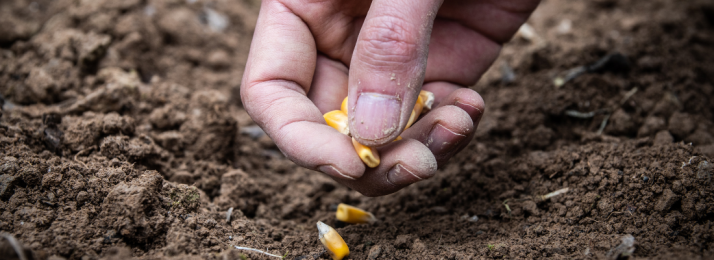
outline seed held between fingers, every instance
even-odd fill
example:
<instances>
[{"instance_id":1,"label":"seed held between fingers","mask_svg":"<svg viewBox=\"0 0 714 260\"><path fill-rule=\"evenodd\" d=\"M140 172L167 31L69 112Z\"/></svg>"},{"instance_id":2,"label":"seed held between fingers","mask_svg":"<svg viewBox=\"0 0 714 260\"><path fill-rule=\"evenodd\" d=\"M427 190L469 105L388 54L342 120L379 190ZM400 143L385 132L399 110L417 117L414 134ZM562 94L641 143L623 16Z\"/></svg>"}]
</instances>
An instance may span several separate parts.
<instances>
[{"instance_id":1,"label":"seed held between fingers","mask_svg":"<svg viewBox=\"0 0 714 260\"><path fill-rule=\"evenodd\" d=\"M431 92L422 90L419 95L412 111L408 122L405 128L405 130L411 126L418 119L420 115L429 111L430 111L434 102L435 98L434 94Z\"/></svg>"},{"instance_id":2,"label":"seed held between fingers","mask_svg":"<svg viewBox=\"0 0 714 260\"><path fill-rule=\"evenodd\" d=\"M324 114L323 116L327 124L337 130L341 133L346 135L351 136L348 120L348 98L346 97L341 104L340 110L335 110ZM422 114L430 111L433 105L435 98L434 94L428 91L422 90L419 95L412 111L408 122L405 129L409 128L419 117ZM354 138L351 139L355 150L360 158L368 167L373 168L377 167L380 163L380 158L376 149L361 144ZM398 136L394 141L402 140L401 136Z\"/></svg>"},{"instance_id":3,"label":"seed held between fingers","mask_svg":"<svg viewBox=\"0 0 714 260\"><path fill-rule=\"evenodd\" d=\"M341 109L339 109L345 113L345 114L349 114L348 111L348 97L345 97L343 100L342 104L341 102Z\"/></svg>"},{"instance_id":4,"label":"seed held between fingers","mask_svg":"<svg viewBox=\"0 0 714 260\"><path fill-rule=\"evenodd\" d=\"M366 146L359 143L356 139L352 138L352 142L355 149L358 155L362 160L368 167L373 168L377 167L380 163L380 158L378 153L375 148Z\"/></svg>"},{"instance_id":5,"label":"seed held between fingers","mask_svg":"<svg viewBox=\"0 0 714 260\"><path fill-rule=\"evenodd\" d=\"M327 124L337 130L341 133L346 135L350 134L349 130L347 114L340 110L335 110L324 114L323 116Z\"/></svg>"}]
</instances>

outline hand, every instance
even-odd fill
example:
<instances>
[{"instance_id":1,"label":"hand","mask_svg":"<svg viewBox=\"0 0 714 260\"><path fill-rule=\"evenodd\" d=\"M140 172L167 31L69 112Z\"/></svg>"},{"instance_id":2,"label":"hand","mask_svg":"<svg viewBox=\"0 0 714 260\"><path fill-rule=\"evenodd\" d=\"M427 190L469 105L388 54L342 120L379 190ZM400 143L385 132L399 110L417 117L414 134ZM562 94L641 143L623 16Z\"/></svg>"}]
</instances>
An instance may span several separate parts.
<instances>
[{"instance_id":1,"label":"hand","mask_svg":"<svg viewBox=\"0 0 714 260\"><path fill-rule=\"evenodd\" d=\"M265 130L288 158L301 166L326 173L338 182L369 196L378 196L392 193L417 181L431 177L437 168L470 142L484 110L483 100L475 91L462 87L474 84L496 58L504 42L508 41L536 7L538 0L381 0L367 1L355 0L312 1L308 0L263 0L241 88L241 96L244 106L255 122ZM349 94L350 132L360 143L380 148L381 164L375 168L367 168L354 151L350 138L326 125L322 113L339 109L342 99ZM434 108L411 127L403 132L420 89L431 91L437 96ZM392 142L399 134L405 139Z\"/></svg>"}]
</instances>

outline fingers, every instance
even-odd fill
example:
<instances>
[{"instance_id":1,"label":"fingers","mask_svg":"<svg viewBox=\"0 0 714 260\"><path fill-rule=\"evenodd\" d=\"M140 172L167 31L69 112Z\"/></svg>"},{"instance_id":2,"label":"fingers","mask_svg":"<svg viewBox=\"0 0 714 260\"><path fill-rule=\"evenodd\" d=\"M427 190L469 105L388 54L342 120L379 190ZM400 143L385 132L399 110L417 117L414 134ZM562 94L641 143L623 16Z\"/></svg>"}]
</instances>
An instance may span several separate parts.
<instances>
[{"instance_id":1,"label":"fingers","mask_svg":"<svg viewBox=\"0 0 714 260\"><path fill-rule=\"evenodd\" d=\"M501 49L501 44L495 42L476 31L470 29L456 21L439 19L435 21L430 44L425 79L426 82L437 81L445 81L455 83L464 86L468 86L474 84L491 65L497 57Z\"/></svg>"},{"instance_id":2,"label":"fingers","mask_svg":"<svg viewBox=\"0 0 714 260\"><path fill-rule=\"evenodd\" d=\"M315 60L316 54L315 45L307 26L286 7L275 1L263 1L241 87L241 98L246 109L256 123L261 126L288 158L303 167L320 170L337 179L357 179L363 174L365 167L352 147L351 139L343 135L326 125L321 112L306 96L311 84L316 65Z\"/></svg>"},{"instance_id":3,"label":"fingers","mask_svg":"<svg viewBox=\"0 0 714 260\"><path fill-rule=\"evenodd\" d=\"M459 21L467 27L478 32L497 44L502 44L508 41L528 18L538 5L540 0L504 0L500 1L446 1L439 11L438 15L447 19Z\"/></svg>"},{"instance_id":4,"label":"fingers","mask_svg":"<svg viewBox=\"0 0 714 260\"><path fill-rule=\"evenodd\" d=\"M411 1L407 0L392 1L388 0L374 0L369 10L356 43L350 66L349 83L349 94L350 128L353 135L359 142L369 146L381 146L397 137L407 122L424 78L430 35L435 15L442 1L438 0Z\"/></svg>"},{"instance_id":5,"label":"fingers","mask_svg":"<svg viewBox=\"0 0 714 260\"><path fill-rule=\"evenodd\" d=\"M348 68L343 64L341 62L330 59L318 53L315 72L310 90L308 96L323 114L333 110L338 110L344 98L347 97L347 90Z\"/></svg>"},{"instance_id":6,"label":"fingers","mask_svg":"<svg viewBox=\"0 0 714 260\"><path fill-rule=\"evenodd\" d=\"M536 0L510 0L508 1L446 1L439 11L438 16L446 19L439 19L435 22L429 52L429 56L425 81L447 81L466 86L473 85L489 67L498 56L502 44L508 41L528 18L540 1Z\"/></svg>"},{"instance_id":7,"label":"fingers","mask_svg":"<svg viewBox=\"0 0 714 260\"><path fill-rule=\"evenodd\" d=\"M415 140L409 139L403 140L391 143L379 149L382 159L381 163L377 168L370 169L360 178L356 180L348 180L335 178L336 181L346 186L356 190L366 196L375 197L390 194L399 190L413 183L432 177L436 171L437 167L436 161L430 150L423 144Z\"/></svg>"},{"instance_id":8,"label":"fingers","mask_svg":"<svg viewBox=\"0 0 714 260\"><path fill-rule=\"evenodd\" d=\"M435 93L435 101L434 106L436 108L449 105L453 105L458 107L465 111L473 121L475 126L477 126L485 110L485 104L483 98L474 90L445 82L432 82L424 85L423 89Z\"/></svg>"},{"instance_id":9,"label":"fingers","mask_svg":"<svg viewBox=\"0 0 714 260\"><path fill-rule=\"evenodd\" d=\"M340 183L354 189L367 196L380 196L392 193L412 184L432 177L435 173L437 167L442 165L457 152L465 147L473 137L476 127L484 111L483 99L475 91L452 84L443 82L427 83L424 88L435 93L437 104L435 108L402 134L403 140L390 143L378 149L383 162L376 168L370 169L360 178L356 180L335 179Z\"/></svg>"},{"instance_id":10,"label":"fingers","mask_svg":"<svg viewBox=\"0 0 714 260\"><path fill-rule=\"evenodd\" d=\"M472 139L484 110L484 104L482 98L475 91L465 88L454 89L457 87L449 83L439 82L425 85L423 88L441 94L435 95L438 101L438 106L427 114L411 127L403 132L402 137L407 138L412 138L423 143L428 147L435 157L440 167L449 160L455 154L465 147ZM450 94L444 95L448 90L453 90Z\"/></svg>"}]
</instances>

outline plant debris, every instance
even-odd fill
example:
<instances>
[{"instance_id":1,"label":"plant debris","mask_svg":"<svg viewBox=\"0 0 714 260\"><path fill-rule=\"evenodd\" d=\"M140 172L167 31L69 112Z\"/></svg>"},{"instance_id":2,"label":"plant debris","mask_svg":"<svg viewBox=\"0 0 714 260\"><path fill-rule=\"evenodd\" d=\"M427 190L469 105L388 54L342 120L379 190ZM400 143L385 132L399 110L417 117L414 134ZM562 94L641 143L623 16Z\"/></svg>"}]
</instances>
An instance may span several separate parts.
<instances>
[{"instance_id":1,"label":"plant debris","mask_svg":"<svg viewBox=\"0 0 714 260\"><path fill-rule=\"evenodd\" d=\"M611 72L626 73L630 71L631 65L627 57L620 53L615 52L607 55L595 62L590 64L576 67L565 72L565 75L561 77L557 77L554 81L555 87L560 87L564 84L586 73L594 73Z\"/></svg>"}]
</instances>

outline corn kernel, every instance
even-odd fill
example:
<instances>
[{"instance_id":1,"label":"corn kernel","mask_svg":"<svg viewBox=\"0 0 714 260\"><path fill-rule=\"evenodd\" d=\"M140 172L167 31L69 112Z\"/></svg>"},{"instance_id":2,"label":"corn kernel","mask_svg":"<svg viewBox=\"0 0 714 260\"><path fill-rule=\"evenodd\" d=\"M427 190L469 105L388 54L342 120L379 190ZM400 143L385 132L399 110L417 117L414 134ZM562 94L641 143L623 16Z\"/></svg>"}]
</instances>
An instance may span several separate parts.
<instances>
[{"instance_id":1,"label":"corn kernel","mask_svg":"<svg viewBox=\"0 0 714 260\"><path fill-rule=\"evenodd\" d=\"M349 255L349 249L347 245L344 241L342 237L331 227L320 221L316 224L319 232L319 238L322 243L326 248L333 260L340 260Z\"/></svg>"},{"instance_id":2,"label":"corn kernel","mask_svg":"<svg viewBox=\"0 0 714 260\"><path fill-rule=\"evenodd\" d=\"M355 224L364 223L372 223L376 222L376 219L372 213L366 211L356 207L351 206L346 204L340 203L337 208L336 215L337 219L343 222Z\"/></svg>"},{"instance_id":3,"label":"corn kernel","mask_svg":"<svg viewBox=\"0 0 714 260\"><path fill-rule=\"evenodd\" d=\"M405 130L411 126L418 118L421 114L430 111L433 105L435 98L434 94L431 92L422 90L419 95L412 111L409 119L405 128Z\"/></svg>"},{"instance_id":4,"label":"corn kernel","mask_svg":"<svg viewBox=\"0 0 714 260\"><path fill-rule=\"evenodd\" d=\"M359 143L356 139L352 138L352 142L356 152L360 158L368 167L373 168L377 167L380 163L380 158L378 153L376 149L371 147L366 146Z\"/></svg>"},{"instance_id":5,"label":"corn kernel","mask_svg":"<svg viewBox=\"0 0 714 260\"><path fill-rule=\"evenodd\" d=\"M327 113L323 115L324 118L327 124L337 130L342 134L349 135L348 117L346 113L342 111L338 110L334 110Z\"/></svg>"},{"instance_id":6,"label":"corn kernel","mask_svg":"<svg viewBox=\"0 0 714 260\"><path fill-rule=\"evenodd\" d=\"M422 114L431 110L434 102L435 101L435 97L433 93L428 91L422 90L421 89L419 97L422 99L423 103L423 107Z\"/></svg>"},{"instance_id":7,"label":"corn kernel","mask_svg":"<svg viewBox=\"0 0 714 260\"><path fill-rule=\"evenodd\" d=\"M424 102L421 96L421 95L417 98L417 102L415 104L410 116L409 120L406 125L405 130L411 126L418 118L421 114L423 107Z\"/></svg>"},{"instance_id":8,"label":"corn kernel","mask_svg":"<svg viewBox=\"0 0 714 260\"><path fill-rule=\"evenodd\" d=\"M331 111L323 115L324 118L328 125L334 128L343 134L350 136L348 120L348 99L346 96L341 103L340 110ZM423 113L428 112L432 108L435 98L434 94L428 91L422 90L419 95L406 125L405 130L411 126L418 118ZM360 158L368 167L372 168L377 167L380 163L380 158L376 149L362 145L353 138L352 139L353 145ZM403 138L399 136L393 141L397 141Z\"/></svg>"},{"instance_id":9,"label":"corn kernel","mask_svg":"<svg viewBox=\"0 0 714 260\"><path fill-rule=\"evenodd\" d=\"M341 112L342 110L345 114L349 114L348 111L348 97L346 97L343 100L342 104L341 102Z\"/></svg>"}]
</instances>

